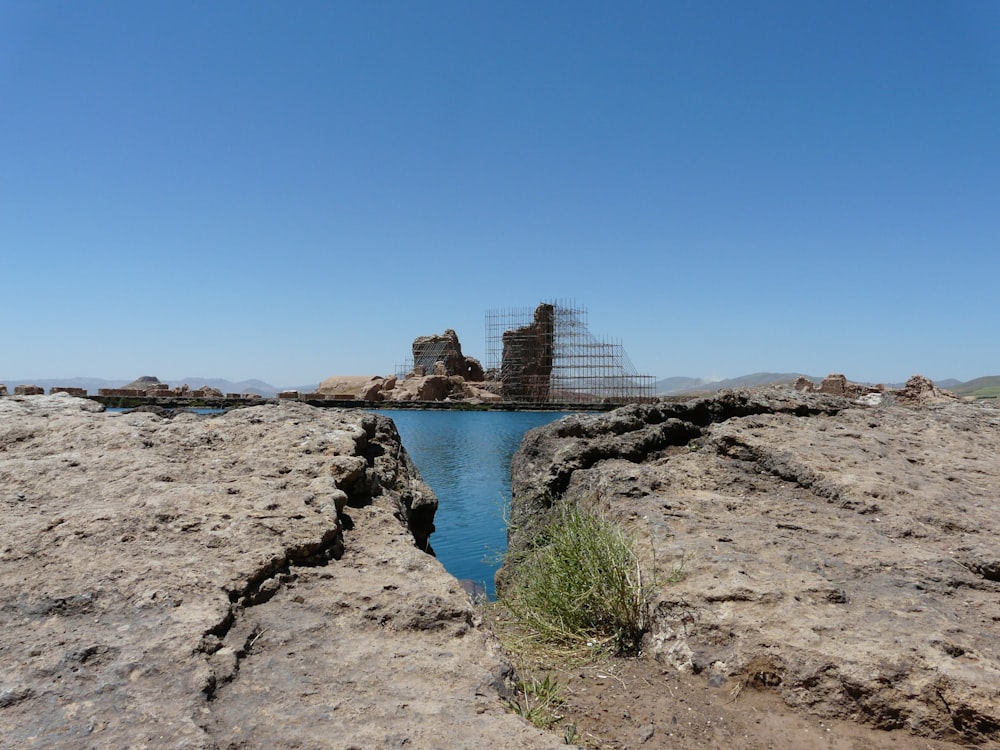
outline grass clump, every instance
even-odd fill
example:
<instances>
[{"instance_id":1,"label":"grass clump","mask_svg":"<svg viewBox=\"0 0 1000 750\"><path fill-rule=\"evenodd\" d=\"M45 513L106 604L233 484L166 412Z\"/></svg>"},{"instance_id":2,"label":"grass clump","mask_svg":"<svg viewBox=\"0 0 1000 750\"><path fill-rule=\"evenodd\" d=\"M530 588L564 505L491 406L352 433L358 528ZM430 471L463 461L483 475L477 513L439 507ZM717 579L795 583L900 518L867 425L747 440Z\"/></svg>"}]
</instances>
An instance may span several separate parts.
<instances>
[{"instance_id":1,"label":"grass clump","mask_svg":"<svg viewBox=\"0 0 1000 750\"><path fill-rule=\"evenodd\" d=\"M520 716L534 725L541 728L549 728L564 717L558 712L559 706L563 703L562 689L557 680L547 673L542 681L534 677L519 680L517 688L517 696L507 701L512 712Z\"/></svg>"},{"instance_id":2,"label":"grass clump","mask_svg":"<svg viewBox=\"0 0 1000 750\"><path fill-rule=\"evenodd\" d=\"M568 651L611 651L619 655L636 654L648 625L648 610L652 586L642 580L642 573L632 536L622 528L571 503L562 503L556 506L553 519L540 534L534 547L507 561L512 573L499 596L499 603L519 630L547 646Z\"/></svg>"}]
</instances>

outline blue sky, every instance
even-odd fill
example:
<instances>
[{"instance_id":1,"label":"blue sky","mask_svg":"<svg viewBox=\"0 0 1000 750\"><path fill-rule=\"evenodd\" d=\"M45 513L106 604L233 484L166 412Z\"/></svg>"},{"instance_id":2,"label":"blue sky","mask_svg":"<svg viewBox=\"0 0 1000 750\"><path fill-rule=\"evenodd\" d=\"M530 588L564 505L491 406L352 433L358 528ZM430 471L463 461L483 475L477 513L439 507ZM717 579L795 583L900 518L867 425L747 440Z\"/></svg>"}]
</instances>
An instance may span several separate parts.
<instances>
[{"instance_id":1,"label":"blue sky","mask_svg":"<svg viewBox=\"0 0 1000 750\"><path fill-rule=\"evenodd\" d=\"M897 382L915 373L963 379L1000 373L997 290L1000 279L1000 2L468 2L100 2L0 0L0 377L257 377L279 386L314 383L332 374L389 373L408 356L412 338L454 328L469 355L485 358L485 311L567 299L588 310L591 333L620 341L640 373L727 377L758 371L843 372L855 380Z\"/></svg>"}]
</instances>

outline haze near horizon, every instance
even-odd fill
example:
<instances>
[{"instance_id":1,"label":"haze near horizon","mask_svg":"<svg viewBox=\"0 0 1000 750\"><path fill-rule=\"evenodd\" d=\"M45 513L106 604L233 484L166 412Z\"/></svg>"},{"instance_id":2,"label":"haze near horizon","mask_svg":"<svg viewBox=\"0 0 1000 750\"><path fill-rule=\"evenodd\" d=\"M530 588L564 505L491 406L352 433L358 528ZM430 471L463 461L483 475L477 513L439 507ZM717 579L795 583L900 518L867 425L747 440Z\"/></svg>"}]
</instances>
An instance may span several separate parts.
<instances>
[{"instance_id":1,"label":"haze near horizon","mask_svg":"<svg viewBox=\"0 0 1000 750\"><path fill-rule=\"evenodd\" d=\"M964 380L1000 372L994 285L1000 274L1000 5L991 2L695 3L303 3L299 4L16 0L0 4L0 315L0 371L41 378L201 375L291 386L342 374L387 374L408 358L413 338L455 328L467 354L484 360L486 311L569 298L588 310L592 333L619 340L641 374L721 379L756 372L844 373L854 381L899 382L914 374Z\"/></svg>"}]
</instances>

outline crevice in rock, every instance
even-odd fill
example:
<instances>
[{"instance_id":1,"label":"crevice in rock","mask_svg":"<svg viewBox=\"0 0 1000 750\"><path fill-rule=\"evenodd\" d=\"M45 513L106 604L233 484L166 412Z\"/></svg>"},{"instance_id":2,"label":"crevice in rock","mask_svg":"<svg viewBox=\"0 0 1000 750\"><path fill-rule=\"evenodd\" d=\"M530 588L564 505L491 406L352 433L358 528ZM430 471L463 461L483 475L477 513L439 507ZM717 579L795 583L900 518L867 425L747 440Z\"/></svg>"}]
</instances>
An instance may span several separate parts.
<instances>
[{"instance_id":1,"label":"crevice in rock","mask_svg":"<svg viewBox=\"0 0 1000 750\"><path fill-rule=\"evenodd\" d=\"M31 688L14 688L0 691L0 708L6 708L34 697L35 693Z\"/></svg>"},{"instance_id":2,"label":"crevice in rock","mask_svg":"<svg viewBox=\"0 0 1000 750\"><path fill-rule=\"evenodd\" d=\"M735 418L772 414L784 414L803 417L835 415L852 406L849 402L841 398L829 396L804 396L799 394L792 399L779 395L772 395L751 391L733 391L708 397L679 402L662 402L654 404L632 404L609 413L608 417L595 422L596 430L583 429L579 434L573 434L574 427L567 425L559 436L585 437L603 433L621 434L635 428L628 425L642 426L659 424L673 419L687 422L703 428Z\"/></svg>"},{"instance_id":3,"label":"crevice in rock","mask_svg":"<svg viewBox=\"0 0 1000 750\"><path fill-rule=\"evenodd\" d=\"M223 618L204 633L197 650L216 662L202 690L209 702L215 699L220 688L235 679L242 663L251 653L251 647L261 633L256 625L243 623L246 610L269 601L286 584L295 579L293 567L322 567L343 556L344 548L342 529L339 523L336 527L327 529L319 540L286 549L283 554L274 556L263 566L248 576L246 586L228 593L229 606ZM239 647L229 647L225 644L239 629L242 623L248 628ZM220 654L230 658L227 662Z\"/></svg>"},{"instance_id":4,"label":"crevice in rock","mask_svg":"<svg viewBox=\"0 0 1000 750\"><path fill-rule=\"evenodd\" d=\"M221 688L230 683L237 677L242 663L251 653L254 645L263 632L262 628L256 624L252 624L244 635L241 645L237 648L229 648L227 653L222 646L213 652L213 656L220 662L228 661L226 668L213 670L202 689L207 702L212 702L217 698L218 692Z\"/></svg>"},{"instance_id":5,"label":"crevice in rock","mask_svg":"<svg viewBox=\"0 0 1000 750\"><path fill-rule=\"evenodd\" d=\"M236 678L245 659L252 655L252 647L261 633L258 626L247 620L247 611L270 600L287 584L295 579L294 568L321 567L341 558L344 552L344 530L354 529L354 520L341 511L334 526L326 530L318 540L289 548L274 556L247 577L245 585L228 593L229 606L223 618L204 633L198 650L210 661L211 673L202 689L208 701L215 700L221 688ZM346 507L359 508L369 505L390 487L398 505L396 514L412 535L416 546L432 554L428 538L434 530L433 520L437 505L433 496L424 497L412 480L416 472L389 420L372 416L361 421L364 433L356 439L356 454L365 459L366 467L363 475L346 487L339 487L347 496ZM398 453L391 453L396 445Z\"/></svg>"},{"instance_id":6,"label":"crevice in rock","mask_svg":"<svg viewBox=\"0 0 1000 750\"><path fill-rule=\"evenodd\" d=\"M1000 583L1000 560L993 560L991 561L967 561L962 564L973 573L988 581Z\"/></svg>"},{"instance_id":7,"label":"crevice in rock","mask_svg":"<svg viewBox=\"0 0 1000 750\"><path fill-rule=\"evenodd\" d=\"M397 506L395 515L411 533L417 548L434 556L429 540L435 529L433 521L437 508L437 500L419 477L419 471L406 451L394 423L387 416L369 415L362 420L364 436L357 441L357 455L365 459L366 468L362 476L349 486L340 488L349 494L348 507L359 508L371 505L374 500L387 492L394 495Z\"/></svg>"},{"instance_id":8,"label":"crevice in rock","mask_svg":"<svg viewBox=\"0 0 1000 750\"><path fill-rule=\"evenodd\" d=\"M840 398L822 395L790 399L778 396L769 397L751 392L736 391L696 400L676 403L636 404L628 405L602 416L569 420L552 425L552 433L559 438L574 438L580 441L580 448L571 456L553 464L543 488L535 494L544 504L563 494L569 486L573 472L591 468L604 459L621 459L640 464L664 449L688 445L692 441L706 436L708 427L741 417L774 414L788 414L801 417L832 416L850 407L849 402ZM531 452L533 447L526 441L520 450ZM542 455L535 445L535 457Z\"/></svg>"},{"instance_id":9,"label":"crevice in rock","mask_svg":"<svg viewBox=\"0 0 1000 750\"><path fill-rule=\"evenodd\" d=\"M734 435L713 436L709 443L714 446L718 454L727 458L752 464L760 471L795 486L842 508L864 514L876 513L880 507L876 504L863 502L844 494L839 487L807 468L796 463L787 454L775 453L759 447L748 444Z\"/></svg>"},{"instance_id":10,"label":"crevice in rock","mask_svg":"<svg viewBox=\"0 0 1000 750\"><path fill-rule=\"evenodd\" d=\"M702 436L702 430L694 424L674 419L662 423L646 426L618 435L615 440L591 443L581 447L580 451L572 457L555 466L545 488L549 500L563 494L569 486L574 472L592 468L601 461L613 459L623 459L637 464L643 462L651 455L668 448L683 446Z\"/></svg>"},{"instance_id":11,"label":"crevice in rock","mask_svg":"<svg viewBox=\"0 0 1000 750\"><path fill-rule=\"evenodd\" d=\"M950 718L953 727L965 740L978 743L985 741L995 741L1000 734L1000 723L994 718L983 714L967 705L953 706L946 698L941 688L935 688L934 692Z\"/></svg>"}]
</instances>

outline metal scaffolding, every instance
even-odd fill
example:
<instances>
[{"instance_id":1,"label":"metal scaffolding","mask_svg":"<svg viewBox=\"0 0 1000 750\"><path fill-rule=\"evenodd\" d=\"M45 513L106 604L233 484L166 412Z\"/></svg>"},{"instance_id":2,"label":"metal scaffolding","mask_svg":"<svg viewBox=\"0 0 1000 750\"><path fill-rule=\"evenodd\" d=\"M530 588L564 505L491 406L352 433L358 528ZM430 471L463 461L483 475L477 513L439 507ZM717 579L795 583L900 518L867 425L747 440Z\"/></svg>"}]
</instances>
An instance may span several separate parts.
<instances>
[{"instance_id":1,"label":"metal scaffolding","mask_svg":"<svg viewBox=\"0 0 1000 750\"><path fill-rule=\"evenodd\" d=\"M583 403L604 402L622 403L649 400L654 396L655 376L638 374L619 341L596 338L587 327L587 311L571 302L558 301L541 304L534 308L516 308L488 311L486 315L486 360L487 380L500 381L505 399L510 401Z\"/></svg>"},{"instance_id":2,"label":"metal scaffolding","mask_svg":"<svg viewBox=\"0 0 1000 750\"><path fill-rule=\"evenodd\" d=\"M450 346L449 341L441 340L439 341L428 341L419 346L414 342L414 356L405 358L402 365L396 364L394 371L400 381L419 368L427 375L434 375L437 362L444 360Z\"/></svg>"},{"instance_id":3,"label":"metal scaffolding","mask_svg":"<svg viewBox=\"0 0 1000 750\"><path fill-rule=\"evenodd\" d=\"M427 342L418 348L415 343L414 348L414 357L412 361L411 370L422 367L427 374L434 374L436 363L445 359L445 356L451 343L445 340Z\"/></svg>"}]
</instances>

